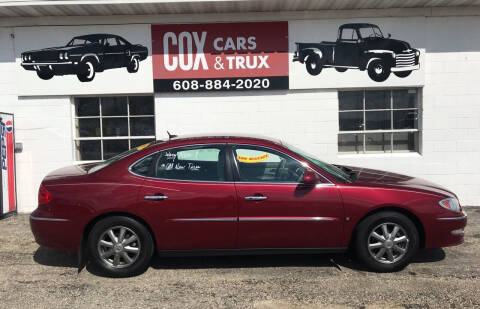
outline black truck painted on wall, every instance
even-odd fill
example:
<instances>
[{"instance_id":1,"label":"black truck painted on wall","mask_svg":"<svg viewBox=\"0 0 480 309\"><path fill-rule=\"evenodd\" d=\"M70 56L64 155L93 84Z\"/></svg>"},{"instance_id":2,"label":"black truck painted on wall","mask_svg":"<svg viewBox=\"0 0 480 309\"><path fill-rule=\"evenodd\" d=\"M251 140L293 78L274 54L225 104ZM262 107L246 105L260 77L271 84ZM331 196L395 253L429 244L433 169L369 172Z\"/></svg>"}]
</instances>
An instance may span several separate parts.
<instances>
[{"instance_id":1,"label":"black truck painted on wall","mask_svg":"<svg viewBox=\"0 0 480 309\"><path fill-rule=\"evenodd\" d=\"M344 72L350 69L358 69L362 71L367 70L370 78L377 82L383 82L389 77L391 72L401 78L409 76L413 70L417 70L420 66L419 61L420 51L411 47L410 44L404 41L392 39L390 34L385 37L378 26L374 24L364 23L352 23L339 26L337 41L333 42L324 41L319 43L300 43L296 42L296 51L294 52L293 61L297 61L305 65L309 74L314 75L319 75L323 68L333 67L339 72Z\"/></svg>"},{"instance_id":2,"label":"black truck painted on wall","mask_svg":"<svg viewBox=\"0 0 480 309\"><path fill-rule=\"evenodd\" d=\"M140 62L148 57L148 48L139 44L132 44L120 36L111 34L89 34L91 35L78 36L73 38L64 46L47 48L23 52L21 56L22 61L21 65L26 70L36 71L38 77L44 80L48 80L57 75L62 75L75 74L81 82L88 82L93 80L96 72L101 72L107 69L126 67L127 71L134 74L138 71Z\"/></svg>"}]
</instances>

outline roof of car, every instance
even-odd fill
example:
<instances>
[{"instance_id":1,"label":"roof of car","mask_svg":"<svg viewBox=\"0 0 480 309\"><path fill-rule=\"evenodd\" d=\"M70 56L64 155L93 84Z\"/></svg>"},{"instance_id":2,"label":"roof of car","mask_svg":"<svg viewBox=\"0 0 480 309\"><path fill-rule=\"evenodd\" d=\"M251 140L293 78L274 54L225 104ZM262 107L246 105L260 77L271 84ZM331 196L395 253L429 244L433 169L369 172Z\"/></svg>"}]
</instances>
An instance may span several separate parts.
<instances>
[{"instance_id":1,"label":"roof of car","mask_svg":"<svg viewBox=\"0 0 480 309\"><path fill-rule=\"evenodd\" d=\"M235 140L252 140L273 143L281 145L283 144L280 140L259 135L239 134L231 134L225 133L223 134L215 133L212 134L208 134L186 135L181 135L173 137L168 140L158 140L155 144L168 142L169 141L189 141L212 140L226 140L230 139Z\"/></svg>"},{"instance_id":2,"label":"roof of car","mask_svg":"<svg viewBox=\"0 0 480 309\"><path fill-rule=\"evenodd\" d=\"M340 26L340 28L355 28L372 27L378 27L377 25L369 23L348 23Z\"/></svg>"},{"instance_id":3,"label":"roof of car","mask_svg":"<svg viewBox=\"0 0 480 309\"><path fill-rule=\"evenodd\" d=\"M110 34L90 34L88 35L77 36L74 38L87 39L93 39L95 40L104 38L109 37L119 37L118 35Z\"/></svg>"}]
</instances>

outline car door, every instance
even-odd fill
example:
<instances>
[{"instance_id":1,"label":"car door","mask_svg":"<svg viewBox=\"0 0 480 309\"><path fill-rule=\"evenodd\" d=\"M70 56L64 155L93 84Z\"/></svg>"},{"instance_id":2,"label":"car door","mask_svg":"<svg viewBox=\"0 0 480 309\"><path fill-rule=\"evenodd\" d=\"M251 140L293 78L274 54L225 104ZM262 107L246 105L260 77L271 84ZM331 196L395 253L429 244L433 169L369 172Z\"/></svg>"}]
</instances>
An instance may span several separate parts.
<instances>
[{"instance_id":1,"label":"car door","mask_svg":"<svg viewBox=\"0 0 480 309\"><path fill-rule=\"evenodd\" d=\"M141 188L139 198L140 202L139 211L152 222L152 227L159 238L157 242L160 250L230 249L234 247L237 230L237 216L235 200L235 189L229 172L225 164L225 145L219 144L206 144L208 145L184 146L160 151L152 156L151 160L152 167ZM131 169L132 173L136 174L137 165L133 165ZM137 163L140 169L142 161Z\"/></svg>"},{"instance_id":2,"label":"car door","mask_svg":"<svg viewBox=\"0 0 480 309\"><path fill-rule=\"evenodd\" d=\"M119 45L117 39L114 37L107 37L104 42L105 46L104 53L104 64L106 68L118 68L124 66L125 62L124 60L125 56L125 46Z\"/></svg>"},{"instance_id":3,"label":"car door","mask_svg":"<svg viewBox=\"0 0 480 309\"><path fill-rule=\"evenodd\" d=\"M338 66L355 67L359 67L360 51L358 37L356 29L350 28L344 28L340 34L340 36L335 47L334 60L334 64Z\"/></svg>"},{"instance_id":4,"label":"car door","mask_svg":"<svg viewBox=\"0 0 480 309\"><path fill-rule=\"evenodd\" d=\"M305 164L282 152L264 146L236 144L231 147L230 154L235 167L235 185L238 197L239 213L238 248L328 248L340 246L343 220L342 215L343 211L338 191L335 185L325 179L316 185L305 185L301 183L303 174L306 169Z\"/></svg>"}]
</instances>

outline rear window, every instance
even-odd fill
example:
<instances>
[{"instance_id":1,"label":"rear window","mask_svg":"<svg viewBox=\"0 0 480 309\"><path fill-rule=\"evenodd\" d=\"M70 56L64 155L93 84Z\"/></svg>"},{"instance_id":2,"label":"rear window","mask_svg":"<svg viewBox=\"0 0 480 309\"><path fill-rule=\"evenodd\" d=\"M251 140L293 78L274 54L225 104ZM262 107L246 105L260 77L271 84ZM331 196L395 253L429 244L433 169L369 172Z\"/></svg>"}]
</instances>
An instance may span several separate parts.
<instances>
[{"instance_id":1,"label":"rear window","mask_svg":"<svg viewBox=\"0 0 480 309\"><path fill-rule=\"evenodd\" d=\"M140 146L131 149L121 153L113 157L102 162L88 170L88 174L93 173L106 167L107 166L132 154L142 150L146 148L151 145L151 143L147 143Z\"/></svg>"}]
</instances>

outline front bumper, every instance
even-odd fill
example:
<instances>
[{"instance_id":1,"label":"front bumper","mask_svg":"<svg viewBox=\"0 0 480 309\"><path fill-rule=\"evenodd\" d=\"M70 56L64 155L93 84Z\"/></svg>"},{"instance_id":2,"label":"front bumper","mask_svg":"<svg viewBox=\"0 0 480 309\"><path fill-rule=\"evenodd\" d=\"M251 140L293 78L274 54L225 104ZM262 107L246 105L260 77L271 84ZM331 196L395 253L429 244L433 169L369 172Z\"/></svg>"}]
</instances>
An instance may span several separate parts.
<instances>
[{"instance_id":1,"label":"front bumper","mask_svg":"<svg viewBox=\"0 0 480 309\"><path fill-rule=\"evenodd\" d=\"M21 65L25 70L34 71L36 71L47 68L55 73L62 74L66 74L73 73L78 63L70 61L65 61L67 62L22 62Z\"/></svg>"},{"instance_id":2,"label":"front bumper","mask_svg":"<svg viewBox=\"0 0 480 309\"><path fill-rule=\"evenodd\" d=\"M391 70L393 72L407 71L418 70L420 68L420 64L415 64L417 65L406 66L396 67L392 67Z\"/></svg>"},{"instance_id":3,"label":"front bumper","mask_svg":"<svg viewBox=\"0 0 480 309\"><path fill-rule=\"evenodd\" d=\"M75 252L78 250L79 242L78 232L76 227L69 219L52 217L50 213L36 209L30 216L30 226L36 242L40 245L46 247Z\"/></svg>"},{"instance_id":4,"label":"front bumper","mask_svg":"<svg viewBox=\"0 0 480 309\"><path fill-rule=\"evenodd\" d=\"M463 211L460 215L445 216L437 217L432 224L433 225L430 229L427 239L426 248L436 248L460 245L464 242L464 229L467 223L467 214Z\"/></svg>"}]
</instances>

